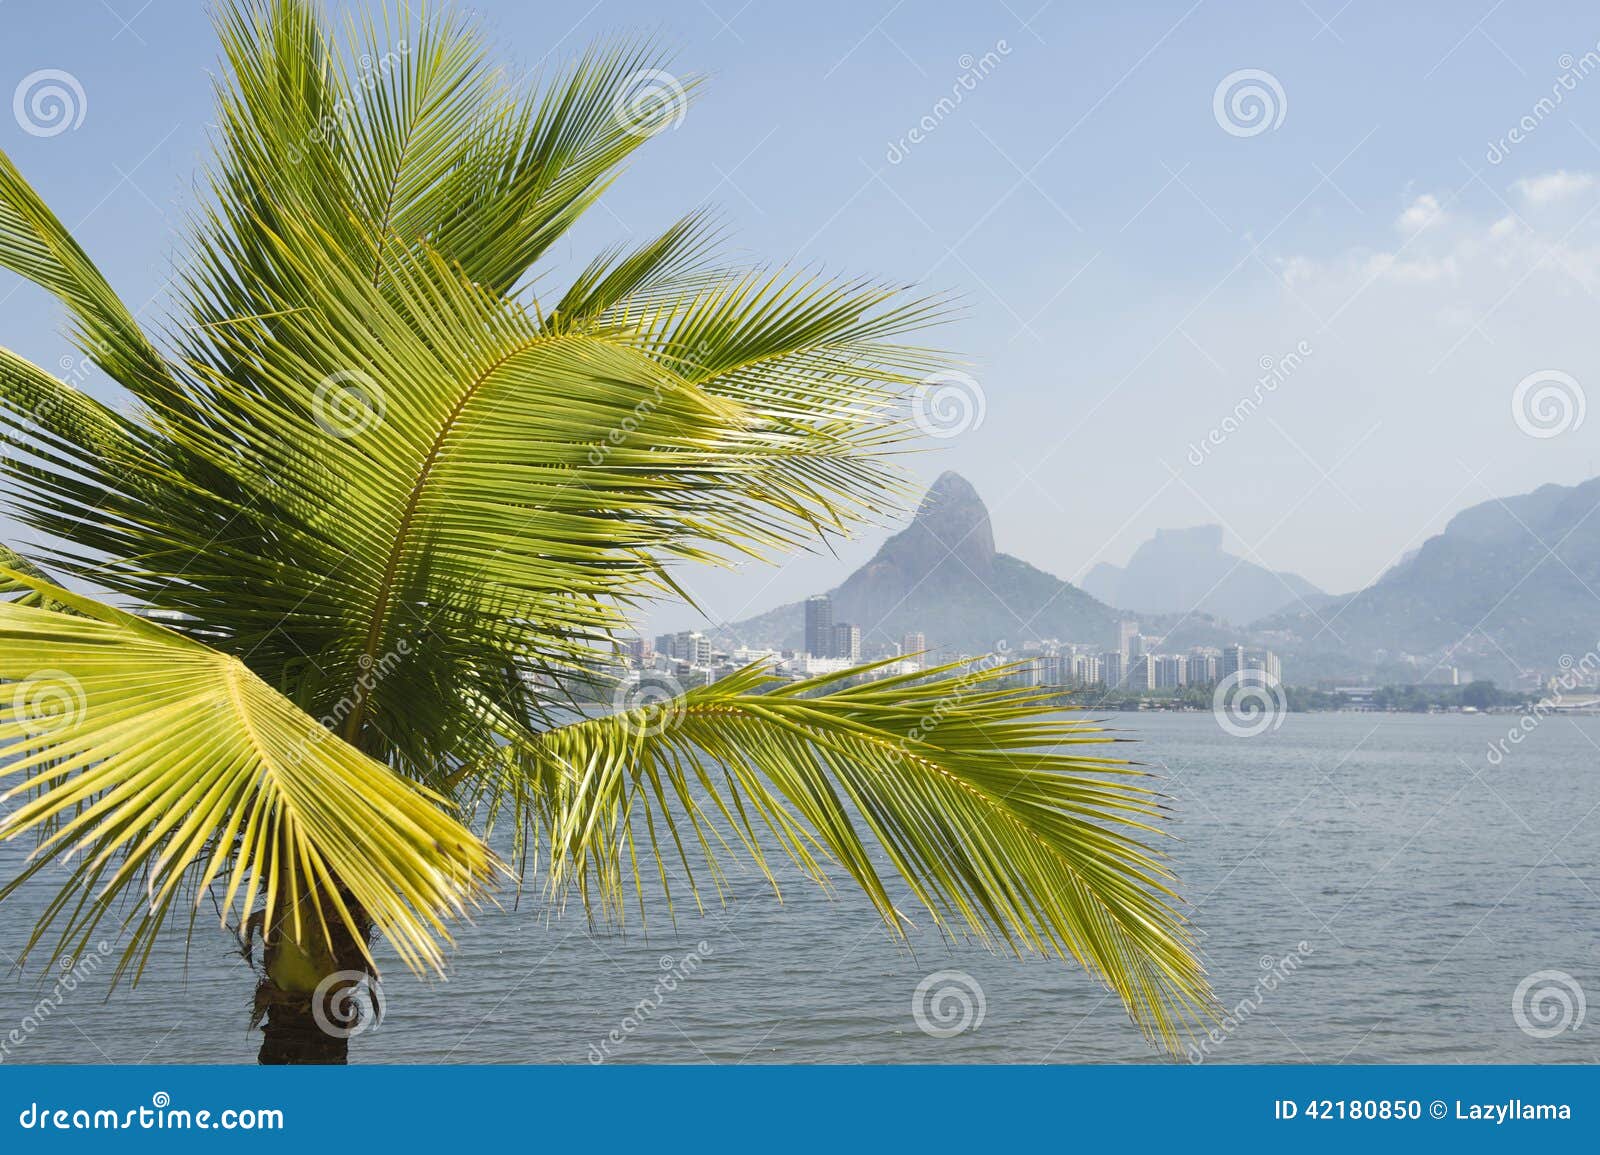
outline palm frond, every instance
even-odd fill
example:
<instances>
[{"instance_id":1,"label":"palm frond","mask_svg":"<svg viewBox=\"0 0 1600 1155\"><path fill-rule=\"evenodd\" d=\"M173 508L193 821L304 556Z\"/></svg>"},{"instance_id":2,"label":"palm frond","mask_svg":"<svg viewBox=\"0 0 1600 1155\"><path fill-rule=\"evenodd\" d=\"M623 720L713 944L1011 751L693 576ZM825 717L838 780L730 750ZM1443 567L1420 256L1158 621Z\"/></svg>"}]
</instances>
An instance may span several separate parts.
<instances>
[{"instance_id":1,"label":"palm frond","mask_svg":"<svg viewBox=\"0 0 1600 1155\"><path fill-rule=\"evenodd\" d=\"M0 151L0 264L50 291L72 311L74 339L79 348L123 386L141 397L164 397L173 387L170 372L131 313L74 239L19 172L9 156Z\"/></svg>"},{"instance_id":2,"label":"palm frond","mask_svg":"<svg viewBox=\"0 0 1600 1155\"><path fill-rule=\"evenodd\" d=\"M1016 949L1073 958L1115 991L1141 1029L1173 1050L1210 1011L1211 995L1162 855L1147 843L1161 832L1162 800L1137 768L1101 753L1109 736L1060 712L1038 692L1003 688L1011 667L947 668L849 684L873 668L786 684L754 668L669 701L552 730L483 768L492 795L517 788L521 820L548 857L548 881L619 918L630 895L642 898L648 875L671 895L667 861L680 866L698 903L697 868L720 890L727 858L745 857L772 879L769 856L776 851L819 882L834 863L858 884L893 931L903 933L908 919L874 861L873 845L886 857L895 877L940 928Z\"/></svg>"},{"instance_id":3,"label":"palm frond","mask_svg":"<svg viewBox=\"0 0 1600 1155\"><path fill-rule=\"evenodd\" d=\"M117 973L138 972L176 900L186 892L198 903L215 882L226 891L220 905L243 926L261 901L268 926L290 919L296 941L316 942L334 919L352 926L351 902L380 929L408 967L441 967L446 918L461 916L487 882L495 862L483 843L444 810L440 801L342 742L232 659L160 627L10 568L0 576L76 611L71 615L0 601L0 668L12 682L0 696L0 778L13 781L0 800L15 806L0 823L0 838L33 832L41 839L31 867L4 889L6 894L42 870L59 865L69 878L36 927L29 950L55 927L59 954L84 948L104 915L129 904L128 939ZM308 896L311 901L276 910L286 895Z\"/></svg>"}]
</instances>

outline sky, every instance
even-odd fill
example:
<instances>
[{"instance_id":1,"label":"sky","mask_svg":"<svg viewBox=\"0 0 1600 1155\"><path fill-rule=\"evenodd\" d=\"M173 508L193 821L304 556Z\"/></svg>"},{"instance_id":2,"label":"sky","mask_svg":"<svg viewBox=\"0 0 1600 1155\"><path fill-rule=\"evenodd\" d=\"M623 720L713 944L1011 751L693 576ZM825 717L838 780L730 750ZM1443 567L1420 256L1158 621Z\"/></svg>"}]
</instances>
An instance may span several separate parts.
<instances>
[{"instance_id":1,"label":"sky","mask_svg":"<svg viewBox=\"0 0 1600 1155\"><path fill-rule=\"evenodd\" d=\"M1134 5L1004 2L578 3L475 5L508 69L567 60L598 36L647 31L674 51L671 72L707 80L680 123L652 139L605 201L560 244L550 280L607 244L645 237L702 203L717 206L737 256L908 283L958 297L962 314L926 338L962 355L965 375L932 384L922 409L929 432L909 466L925 482L951 468L970 478L991 508L998 547L1071 580L1102 560L1120 564L1158 528L1220 522L1229 549L1338 593L1361 588L1468 505L1600 473L1600 414L1586 416L1586 390L1600 389L1600 13L1585 3L1147 3ZM143 319L157 323L208 145L216 48L205 6L164 0L0 0L0 142ZM884 531L769 567L685 573L684 584L713 618L731 621L834 585L876 550ZM44 293L0 272L0 343L67 372L60 311ZM704 619L689 606L660 606L645 629L687 628ZM84 387L113 400L111 386L91 377Z\"/></svg>"}]
</instances>

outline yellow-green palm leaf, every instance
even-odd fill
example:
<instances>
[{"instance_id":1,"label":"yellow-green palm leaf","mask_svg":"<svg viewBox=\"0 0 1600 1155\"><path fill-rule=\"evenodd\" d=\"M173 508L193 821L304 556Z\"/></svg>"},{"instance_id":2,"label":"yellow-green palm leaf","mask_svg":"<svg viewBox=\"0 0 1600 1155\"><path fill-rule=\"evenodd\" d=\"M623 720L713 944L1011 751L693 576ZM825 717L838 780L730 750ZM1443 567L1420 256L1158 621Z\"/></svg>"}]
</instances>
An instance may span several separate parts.
<instances>
[{"instance_id":1,"label":"yellow-green palm leaf","mask_svg":"<svg viewBox=\"0 0 1600 1155\"><path fill-rule=\"evenodd\" d=\"M738 849L771 879L768 852L778 851L819 882L834 864L863 889L893 932L902 933L913 912L898 910L870 849L881 847L897 879L941 928L1018 949L1073 958L1113 989L1141 1028L1173 1050L1209 1012L1211 995L1163 858L1145 842L1157 834L1163 801L1134 766L1106 755L1112 737L1058 709L1048 694L1005 687L1010 667L948 668L850 684L872 668L787 684L754 668L670 700L552 730L483 767L484 780L498 796L509 782L522 791L521 823L548 849L550 885L572 886L619 918L629 897L655 881L672 896L667 872L639 864L678 861L698 902L697 865L720 891L724 859Z\"/></svg>"},{"instance_id":2,"label":"yellow-green palm leaf","mask_svg":"<svg viewBox=\"0 0 1600 1155\"><path fill-rule=\"evenodd\" d=\"M221 904L243 926L261 901L267 926L289 920L296 941L314 941L357 902L409 966L440 967L446 919L460 916L489 879L493 856L432 797L340 740L256 677L240 662L163 628L10 569L0 576L76 611L71 614L0 601L0 668L13 680L0 694L0 797L12 805L0 828L6 839L33 830L42 836L32 872L59 864L71 877L35 933L34 942L55 923L63 951L82 947L103 915L125 905L133 916L122 968L143 960L176 898L185 893L197 902L214 881L224 895ZM273 910L284 894L309 895L310 903Z\"/></svg>"},{"instance_id":3,"label":"yellow-green palm leaf","mask_svg":"<svg viewBox=\"0 0 1600 1155\"><path fill-rule=\"evenodd\" d=\"M604 44L531 86L499 72L469 19L397 6L334 35L306 0L238 0L217 16L226 67L218 82L217 143L161 340L151 337L9 159L0 154L0 263L60 299L77 347L137 403L124 412L0 348L0 480L8 510L35 532L32 557L0 552L0 704L0 770L15 806L0 835L36 834L41 856L0 897L68 852L66 884L34 932L72 950L113 910L128 910L135 975L178 898L214 897L241 926L263 916L297 947L378 929L413 967L439 966L446 928L490 878L494 859L452 814L470 805L487 824L510 812L559 892L571 884L609 912L672 861L718 885L729 858L783 854L820 880L831 865L855 881L898 932L897 884L944 929L1077 960L1108 983L1147 1032L1171 1045L1210 999L1155 838L1160 802L1128 767L1093 753L1104 739L980 672L878 679L872 670L785 687L754 670L686 695L664 729L630 714L566 724L646 602L676 592L675 566L775 555L876 519L905 489L891 458L909 436L904 392L946 359L908 340L944 306L895 286L729 263L702 213L572 271L549 254L650 136L623 113L639 75L657 76L663 60L647 43ZM29 711L29 678L61 676L75 724L56 730ZM65 590L103 589L129 613Z\"/></svg>"}]
</instances>

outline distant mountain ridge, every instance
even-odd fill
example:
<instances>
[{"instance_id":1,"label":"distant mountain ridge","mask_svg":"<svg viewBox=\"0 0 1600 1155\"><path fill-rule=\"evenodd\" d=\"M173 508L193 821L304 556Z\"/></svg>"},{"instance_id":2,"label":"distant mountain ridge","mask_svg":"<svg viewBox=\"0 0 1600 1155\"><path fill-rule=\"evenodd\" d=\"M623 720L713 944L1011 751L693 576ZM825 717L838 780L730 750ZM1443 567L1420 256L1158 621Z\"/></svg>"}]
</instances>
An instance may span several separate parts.
<instances>
[{"instance_id":1,"label":"distant mountain ridge","mask_svg":"<svg viewBox=\"0 0 1600 1155\"><path fill-rule=\"evenodd\" d=\"M1082 581L1083 590L1116 609L1147 615L1201 612L1242 626L1290 606L1317 603L1327 596L1309 581L1292 573L1276 572L1223 550L1223 528L1219 525L1203 525L1190 528L1157 530L1154 537L1140 545L1125 568L1101 562Z\"/></svg>"},{"instance_id":2,"label":"distant mountain ridge","mask_svg":"<svg viewBox=\"0 0 1600 1155\"><path fill-rule=\"evenodd\" d=\"M1546 485L1526 494L1488 501L1459 512L1445 528L1363 590L1334 598L1311 610L1286 610L1256 626L1302 656L1310 669L1417 667L1422 672L1454 666L1507 683L1526 671L1554 672L1565 656L1576 661L1600 644L1600 516L1600 477L1574 486Z\"/></svg>"},{"instance_id":3,"label":"distant mountain ridge","mask_svg":"<svg viewBox=\"0 0 1600 1155\"><path fill-rule=\"evenodd\" d=\"M1488 501L1457 513L1443 531L1404 556L1363 591L1329 596L1293 574L1278 574L1225 553L1217 526L1158 532L1125 567L1100 569L1084 584L1105 591L1114 577L1123 610L996 548L988 510L971 484L954 472L938 478L907 527L887 540L875 556L832 591L835 620L861 626L865 652L880 651L917 631L937 650L975 654L1046 638L1111 647L1119 619L1138 618L1146 633L1165 634L1167 651L1232 643L1271 649L1283 657L1287 679L1303 685L1324 679L1401 682L1448 677L1451 666L1510 685L1600 648L1600 515L1600 477L1575 486L1545 485L1530 493ZM803 604L797 601L715 632L721 645L797 649L803 645ZM1215 581L1218 561L1247 576L1223 581L1224 599L1203 596ZM1143 582L1146 571L1182 569L1181 583ZM1276 599L1277 608L1260 618L1251 611Z\"/></svg>"},{"instance_id":4,"label":"distant mountain ridge","mask_svg":"<svg viewBox=\"0 0 1600 1155\"><path fill-rule=\"evenodd\" d=\"M860 625L864 650L869 652L914 631L924 634L930 647L962 653L989 653L1002 640L1054 639L1107 644L1121 615L1075 586L996 549L989 512L972 484L955 472L945 472L927 492L909 526L886 541L875 556L832 591L835 620ZM799 648L803 643L803 604L797 601L718 631L721 641L751 647Z\"/></svg>"}]
</instances>

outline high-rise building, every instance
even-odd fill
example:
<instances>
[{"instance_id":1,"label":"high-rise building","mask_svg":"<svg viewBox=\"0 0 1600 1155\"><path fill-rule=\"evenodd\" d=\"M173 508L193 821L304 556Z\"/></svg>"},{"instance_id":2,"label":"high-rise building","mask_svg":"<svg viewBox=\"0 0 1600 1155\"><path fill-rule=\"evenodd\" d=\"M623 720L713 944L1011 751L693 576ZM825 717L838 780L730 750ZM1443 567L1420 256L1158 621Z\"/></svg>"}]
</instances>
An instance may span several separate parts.
<instances>
[{"instance_id":1,"label":"high-rise building","mask_svg":"<svg viewBox=\"0 0 1600 1155\"><path fill-rule=\"evenodd\" d=\"M1184 658L1179 656L1159 656L1153 659L1156 665L1155 682L1157 688L1166 689L1175 689L1186 685L1187 666Z\"/></svg>"},{"instance_id":2,"label":"high-rise building","mask_svg":"<svg viewBox=\"0 0 1600 1155\"><path fill-rule=\"evenodd\" d=\"M1108 688L1117 688L1123 685L1125 678L1125 655L1118 651L1108 651L1100 655L1101 682Z\"/></svg>"},{"instance_id":3,"label":"high-rise building","mask_svg":"<svg viewBox=\"0 0 1600 1155\"><path fill-rule=\"evenodd\" d=\"M1149 652L1148 639L1140 633L1134 632L1128 640L1128 648L1127 653L1130 658L1135 658L1143 656Z\"/></svg>"},{"instance_id":4,"label":"high-rise building","mask_svg":"<svg viewBox=\"0 0 1600 1155\"><path fill-rule=\"evenodd\" d=\"M1250 654L1245 659L1245 668L1259 672L1262 680L1270 687L1281 683L1281 665L1279 657L1269 650Z\"/></svg>"},{"instance_id":5,"label":"high-rise building","mask_svg":"<svg viewBox=\"0 0 1600 1155\"><path fill-rule=\"evenodd\" d=\"M902 636L900 650L901 655L907 656L923 654L927 648L925 635L920 632L910 632ZM925 660L919 658L925 665Z\"/></svg>"},{"instance_id":6,"label":"high-rise building","mask_svg":"<svg viewBox=\"0 0 1600 1155\"><path fill-rule=\"evenodd\" d=\"M671 660L696 665L708 665L711 660L712 645L710 640L698 632L692 631L682 631L677 633L657 636L655 649L658 653Z\"/></svg>"},{"instance_id":7,"label":"high-rise building","mask_svg":"<svg viewBox=\"0 0 1600 1155\"><path fill-rule=\"evenodd\" d=\"M1148 654L1128 659L1126 683L1129 689L1137 691L1149 690L1155 688L1155 659Z\"/></svg>"},{"instance_id":8,"label":"high-rise building","mask_svg":"<svg viewBox=\"0 0 1600 1155\"><path fill-rule=\"evenodd\" d=\"M860 627L849 623L839 623L833 626L833 644L831 653L825 655L847 660L852 663L860 662L861 636Z\"/></svg>"},{"instance_id":9,"label":"high-rise building","mask_svg":"<svg viewBox=\"0 0 1600 1155\"><path fill-rule=\"evenodd\" d=\"M835 639L832 601L828 594L810 596L805 603L805 652L814 657L830 657L834 655Z\"/></svg>"},{"instance_id":10,"label":"high-rise building","mask_svg":"<svg viewBox=\"0 0 1600 1155\"><path fill-rule=\"evenodd\" d=\"M1187 657L1186 683L1190 685L1207 685L1218 681L1218 660L1215 655L1206 653L1192 653Z\"/></svg>"},{"instance_id":11,"label":"high-rise building","mask_svg":"<svg viewBox=\"0 0 1600 1155\"><path fill-rule=\"evenodd\" d=\"M1139 632L1139 627L1137 621L1122 621L1118 623L1117 652L1125 657L1133 652L1133 639L1137 637Z\"/></svg>"},{"instance_id":12,"label":"high-rise building","mask_svg":"<svg viewBox=\"0 0 1600 1155\"><path fill-rule=\"evenodd\" d=\"M1080 686L1091 686L1101 682L1101 667L1100 658L1093 654L1086 653L1075 655L1072 659L1072 671L1073 681Z\"/></svg>"},{"instance_id":13,"label":"high-rise building","mask_svg":"<svg viewBox=\"0 0 1600 1155\"><path fill-rule=\"evenodd\" d=\"M1223 648L1218 668L1218 679L1223 680L1235 674L1245 667L1245 653L1243 647L1239 645L1232 645Z\"/></svg>"}]
</instances>

